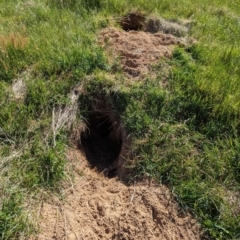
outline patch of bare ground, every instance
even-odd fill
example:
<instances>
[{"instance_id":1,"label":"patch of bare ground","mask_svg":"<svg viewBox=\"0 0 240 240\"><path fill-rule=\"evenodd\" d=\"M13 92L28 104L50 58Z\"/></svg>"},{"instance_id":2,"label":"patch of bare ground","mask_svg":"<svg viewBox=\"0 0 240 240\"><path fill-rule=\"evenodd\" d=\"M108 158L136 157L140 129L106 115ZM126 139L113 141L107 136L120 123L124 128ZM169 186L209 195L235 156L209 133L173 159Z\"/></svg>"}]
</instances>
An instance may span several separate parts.
<instances>
[{"instance_id":1,"label":"patch of bare ground","mask_svg":"<svg viewBox=\"0 0 240 240\"><path fill-rule=\"evenodd\" d=\"M162 32L151 33L149 32L131 30L129 31L123 31L123 30L111 27L104 29L100 32L99 40L102 46L112 51L115 56L119 56L121 62L121 66L124 72L129 76L135 78L141 76L146 76L149 72L149 65L156 63L160 59L164 57L166 58L170 58L175 46L186 46L185 39L176 37L171 34L166 34Z\"/></svg>"},{"instance_id":2,"label":"patch of bare ground","mask_svg":"<svg viewBox=\"0 0 240 240\"><path fill-rule=\"evenodd\" d=\"M108 179L94 169L90 168L84 155L78 149L69 149L68 157L75 170L75 182L71 187L64 190L64 201L55 197L47 201L40 204L38 220L38 225L41 230L39 234L30 238L31 240L44 239L67 239L71 240L80 239L124 239L128 240L133 239L180 239L202 239L202 234L199 226L192 216L181 211L167 187L148 181L138 183L128 186L114 178Z\"/></svg>"}]
</instances>

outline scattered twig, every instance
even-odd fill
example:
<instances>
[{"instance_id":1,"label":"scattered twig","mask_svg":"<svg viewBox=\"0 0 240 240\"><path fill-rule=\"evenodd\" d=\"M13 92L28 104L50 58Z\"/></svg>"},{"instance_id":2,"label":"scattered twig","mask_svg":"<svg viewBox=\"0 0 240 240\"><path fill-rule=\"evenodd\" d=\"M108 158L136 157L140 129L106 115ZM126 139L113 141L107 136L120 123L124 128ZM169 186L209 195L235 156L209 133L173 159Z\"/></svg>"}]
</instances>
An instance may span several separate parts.
<instances>
[{"instance_id":1,"label":"scattered twig","mask_svg":"<svg viewBox=\"0 0 240 240\"><path fill-rule=\"evenodd\" d=\"M56 138L55 123L55 108L53 108L52 115L52 124L53 138L53 145L55 148L56 144Z\"/></svg>"},{"instance_id":2,"label":"scattered twig","mask_svg":"<svg viewBox=\"0 0 240 240\"><path fill-rule=\"evenodd\" d=\"M136 190L135 185L134 186L134 191L131 197L130 204L132 204L135 194Z\"/></svg>"},{"instance_id":3,"label":"scattered twig","mask_svg":"<svg viewBox=\"0 0 240 240\"><path fill-rule=\"evenodd\" d=\"M136 188L134 184L134 190L132 196L131 194L130 202L130 206L127 211L125 215L126 218L130 212L133 205L132 202L133 204L133 200L135 196Z\"/></svg>"}]
</instances>

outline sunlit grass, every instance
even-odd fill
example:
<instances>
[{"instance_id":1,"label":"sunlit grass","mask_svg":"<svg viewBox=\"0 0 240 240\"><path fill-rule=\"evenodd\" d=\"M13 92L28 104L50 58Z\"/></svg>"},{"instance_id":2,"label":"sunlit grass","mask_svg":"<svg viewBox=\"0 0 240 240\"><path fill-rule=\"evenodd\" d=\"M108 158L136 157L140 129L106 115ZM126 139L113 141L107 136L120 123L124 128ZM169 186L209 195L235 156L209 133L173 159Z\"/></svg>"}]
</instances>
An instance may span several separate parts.
<instances>
[{"instance_id":1,"label":"sunlit grass","mask_svg":"<svg viewBox=\"0 0 240 240\"><path fill-rule=\"evenodd\" d=\"M240 173L240 56L240 15L239 2L220 0L209 1L175 0L171 1L119 0L80 0L24 0L0 1L0 158L0 184L5 187L0 188L0 239L17 239L21 236L27 236L33 229L32 224L26 220L26 209L23 204L30 194L48 189L55 190L60 187L65 175L65 162L64 151L68 143L68 132L64 129L53 135L52 124L53 109L62 108L69 105L68 94L76 84L83 83L90 98L101 92L113 102L120 114L129 133L132 137L133 162L130 164L138 175L147 174L168 185L182 207L191 211L213 239L231 239L240 237L239 215L236 200L233 204L229 199L239 193ZM148 14L158 15L173 20L188 19L191 23L190 36L197 40L194 45L184 49L176 49L171 60L166 60L170 69L167 88L161 88L161 66L153 68L159 76L155 79L143 79L139 82L131 84L122 77L118 80L109 81L103 77L106 72L113 71L102 48L97 44L97 34L101 28L111 25L117 25L115 20L132 9L138 9ZM26 83L26 92L23 100L15 99L12 89L12 84L22 78ZM95 76L88 80L87 75Z\"/></svg>"}]
</instances>

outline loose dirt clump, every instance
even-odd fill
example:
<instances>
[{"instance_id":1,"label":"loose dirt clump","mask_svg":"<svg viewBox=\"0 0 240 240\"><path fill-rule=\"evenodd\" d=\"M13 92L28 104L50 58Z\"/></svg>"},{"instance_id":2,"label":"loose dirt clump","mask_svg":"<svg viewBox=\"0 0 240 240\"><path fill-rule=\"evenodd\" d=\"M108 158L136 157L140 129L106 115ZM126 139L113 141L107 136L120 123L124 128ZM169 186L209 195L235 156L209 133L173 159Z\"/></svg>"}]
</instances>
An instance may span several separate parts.
<instances>
[{"instance_id":1,"label":"loose dirt clump","mask_svg":"<svg viewBox=\"0 0 240 240\"><path fill-rule=\"evenodd\" d=\"M109 179L89 168L84 155L78 149L71 149L68 153L68 160L73 163L75 171L75 183L73 184L62 193L65 198L64 202L56 197L49 201L40 203L38 219L37 219L41 232L36 236L30 239L59 239L57 240L66 239L72 240L83 239L89 240L96 239L124 239L129 240L142 239L163 240L168 239L181 240L185 239L194 240L198 240L203 239L200 228L196 221L188 214L183 213L178 206L169 190L165 186L147 181L127 186L114 178Z\"/></svg>"},{"instance_id":2,"label":"loose dirt clump","mask_svg":"<svg viewBox=\"0 0 240 240\"><path fill-rule=\"evenodd\" d=\"M179 38L172 35L161 32L152 33L140 31L129 31L127 32L120 29L115 28L111 27L105 29L100 32L99 39L100 43L105 47L112 50L114 54L120 57L122 69L131 77L135 77L147 75L149 72L149 66L157 61L163 57L170 58L173 50L176 45L185 46L184 39Z\"/></svg>"}]
</instances>

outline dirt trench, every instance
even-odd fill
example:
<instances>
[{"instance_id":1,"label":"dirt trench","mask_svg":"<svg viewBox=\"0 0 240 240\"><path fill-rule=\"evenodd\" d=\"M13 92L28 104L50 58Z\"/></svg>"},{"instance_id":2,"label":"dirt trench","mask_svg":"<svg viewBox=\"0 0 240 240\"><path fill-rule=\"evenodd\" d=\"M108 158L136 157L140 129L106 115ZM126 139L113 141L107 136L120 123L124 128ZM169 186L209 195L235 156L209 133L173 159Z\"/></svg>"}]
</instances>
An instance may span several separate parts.
<instances>
[{"instance_id":1,"label":"dirt trench","mask_svg":"<svg viewBox=\"0 0 240 240\"><path fill-rule=\"evenodd\" d=\"M125 158L128 157L129 143L128 136L122 125L120 118L107 107L101 109L96 106L90 110L84 130L80 131L78 143L75 148L69 148L67 154L67 160L73 171L74 183L70 179L70 184L61 191L61 199L55 195L39 203L36 221L40 232L29 239L34 240L41 239L78 240L113 239L120 240L155 240L198 240L203 239L203 233L198 223L189 213L185 213L178 205L169 189L148 179L129 185L121 180L124 173L122 166ZM185 45L184 39L162 32L155 28L153 32L141 31L136 30L144 29L143 18L140 23L129 24L125 19L123 29L107 28L100 32L99 41L105 47L107 51L111 51L120 58L121 66L125 74L130 78L136 79L149 73L150 65L165 57L170 58L175 45Z\"/></svg>"}]
</instances>

